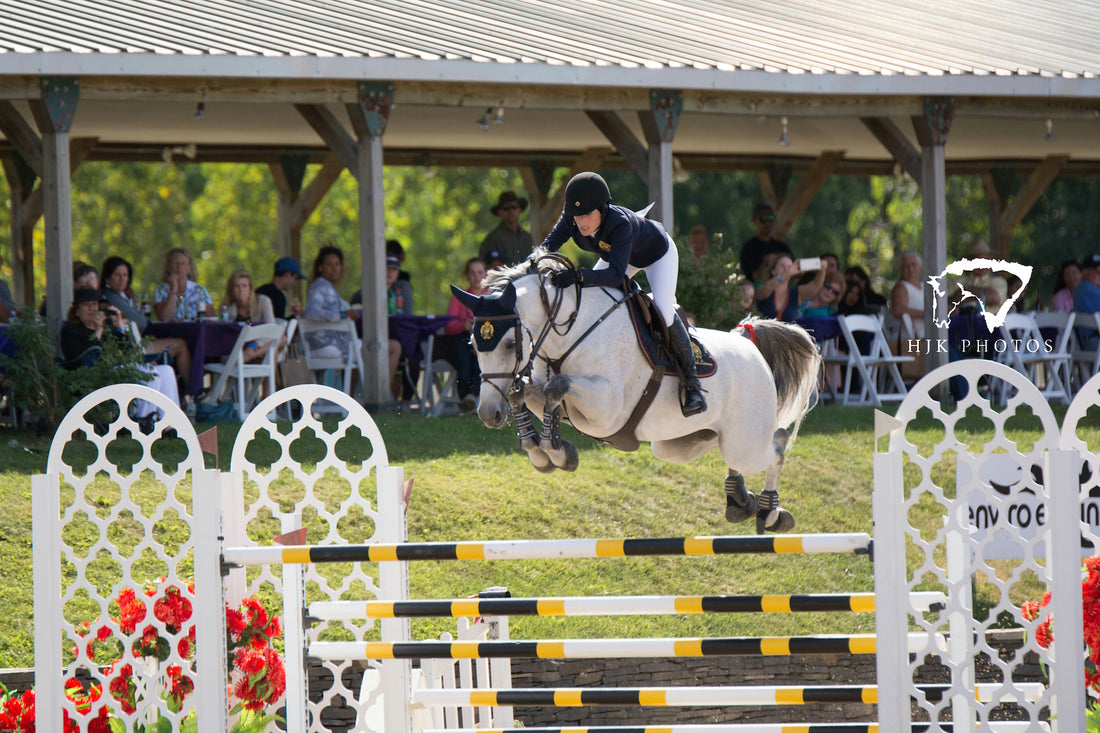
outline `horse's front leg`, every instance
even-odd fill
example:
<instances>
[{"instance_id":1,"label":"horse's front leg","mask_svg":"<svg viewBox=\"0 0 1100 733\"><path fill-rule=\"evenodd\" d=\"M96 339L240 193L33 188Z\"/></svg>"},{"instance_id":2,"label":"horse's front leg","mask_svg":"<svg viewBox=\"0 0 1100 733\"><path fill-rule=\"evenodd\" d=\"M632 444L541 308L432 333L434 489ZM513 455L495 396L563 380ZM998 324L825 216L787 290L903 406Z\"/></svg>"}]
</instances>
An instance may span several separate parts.
<instances>
[{"instance_id":1,"label":"horse's front leg","mask_svg":"<svg viewBox=\"0 0 1100 733\"><path fill-rule=\"evenodd\" d=\"M570 387L570 379L563 375L554 375L542 387L543 403L542 432L539 438L539 445L555 466L567 471L575 471L579 464L579 455L575 446L571 443L562 439L560 434L561 404Z\"/></svg>"},{"instance_id":2,"label":"horse's front leg","mask_svg":"<svg viewBox=\"0 0 1100 733\"><path fill-rule=\"evenodd\" d=\"M534 429L532 414L524 399L524 390L520 387L509 391L507 398L509 406L516 424L517 434L521 447L527 454L532 465L539 471L544 473L553 471L557 467L541 446L539 436Z\"/></svg>"}]
</instances>

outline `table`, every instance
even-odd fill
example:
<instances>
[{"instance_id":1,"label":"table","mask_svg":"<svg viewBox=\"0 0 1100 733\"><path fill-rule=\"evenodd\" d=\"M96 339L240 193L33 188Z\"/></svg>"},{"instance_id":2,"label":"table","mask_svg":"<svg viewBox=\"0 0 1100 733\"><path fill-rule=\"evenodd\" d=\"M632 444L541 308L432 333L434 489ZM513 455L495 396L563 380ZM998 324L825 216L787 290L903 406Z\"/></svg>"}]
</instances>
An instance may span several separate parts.
<instances>
[{"instance_id":1,"label":"table","mask_svg":"<svg viewBox=\"0 0 1100 733\"><path fill-rule=\"evenodd\" d=\"M828 317L804 318L798 318L793 321L803 328L820 344L838 338L842 336L837 317L832 316Z\"/></svg>"},{"instance_id":2,"label":"table","mask_svg":"<svg viewBox=\"0 0 1100 733\"><path fill-rule=\"evenodd\" d=\"M227 356L231 353L241 330L244 324L231 321L203 320L195 322L188 321L154 322L148 325L144 335L159 338L182 338L187 344L192 356L192 361L188 381L188 393L195 396L202 390L204 379L204 364L206 360Z\"/></svg>"},{"instance_id":3,"label":"table","mask_svg":"<svg viewBox=\"0 0 1100 733\"><path fill-rule=\"evenodd\" d=\"M398 341L401 345L403 355L411 361L418 361L422 356L420 348L421 343L431 335L436 333L456 317L449 315L417 315L395 314L387 317L388 327L388 337ZM362 319L356 321L356 331L362 337Z\"/></svg>"}]
</instances>

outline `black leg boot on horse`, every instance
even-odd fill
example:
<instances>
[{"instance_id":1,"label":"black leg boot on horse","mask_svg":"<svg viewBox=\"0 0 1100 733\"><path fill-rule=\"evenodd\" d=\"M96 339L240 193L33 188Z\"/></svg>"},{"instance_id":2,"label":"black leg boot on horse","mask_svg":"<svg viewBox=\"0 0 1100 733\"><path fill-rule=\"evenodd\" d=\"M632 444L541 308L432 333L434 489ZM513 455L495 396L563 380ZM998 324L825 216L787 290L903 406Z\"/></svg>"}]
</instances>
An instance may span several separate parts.
<instances>
[{"instance_id":1,"label":"black leg boot on horse","mask_svg":"<svg viewBox=\"0 0 1100 733\"><path fill-rule=\"evenodd\" d=\"M704 412L707 408L701 385L696 372L695 359L691 342L687 330L677 314L668 329L670 350L680 369L682 376L683 397L681 402L682 414L687 417Z\"/></svg>"}]
</instances>

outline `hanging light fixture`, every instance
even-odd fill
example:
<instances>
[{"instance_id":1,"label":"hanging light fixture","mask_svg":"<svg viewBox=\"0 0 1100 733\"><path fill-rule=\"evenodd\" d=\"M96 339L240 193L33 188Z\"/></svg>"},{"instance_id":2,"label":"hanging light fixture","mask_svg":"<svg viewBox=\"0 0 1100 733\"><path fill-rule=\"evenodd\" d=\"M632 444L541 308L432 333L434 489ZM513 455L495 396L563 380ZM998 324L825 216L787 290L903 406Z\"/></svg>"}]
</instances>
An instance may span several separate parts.
<instances>
[{"instance_id":1,"label":"hanging light fixture","mask_svg":"<svg viewBox=\"0 0 1100 733\"><path fill-rule=\"evenodd\" d=\"M788 118L784 116L780 118L781 126L781 134L778 142L780 146L787 147L791 144L788 135Z\"/></svg>"},{"instance_id":2,"label":"hanging light fixture","mask_svg":"<svg viewBox=\"0 0 1100 733\"><path fill-rule=\"evenodd\" d=\"M492 119L492 122L497 125L503 125L504 106L498 106Z\"/></svg>"},{"instance_id":3,"label":"hanging light fixture","mask_svg":"<svg viewBox=\"0 0 1100 733\"><path fill-rule=\"evenodd\" d=\"M1048 118L1045 123L1045 127L1046 131L1044 140L1049 143L1054 141L1053 126L1053 120L1050 118Z\"/></svg>"}]
</instances>

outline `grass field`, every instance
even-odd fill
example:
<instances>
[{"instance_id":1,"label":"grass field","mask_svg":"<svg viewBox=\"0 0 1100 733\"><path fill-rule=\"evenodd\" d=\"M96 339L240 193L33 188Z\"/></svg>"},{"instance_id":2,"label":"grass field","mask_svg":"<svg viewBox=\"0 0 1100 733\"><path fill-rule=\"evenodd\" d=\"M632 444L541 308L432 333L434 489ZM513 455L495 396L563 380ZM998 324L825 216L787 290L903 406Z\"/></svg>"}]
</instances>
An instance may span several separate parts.
<instances>
[{"instance_id":1,"label":"grass field","mask_svg":"<svg viewBox=\"0 0 1100 733\"><path fill-rule=\"evenodd\" d=\"M723 466L716 452L685 467L657 461L645 446L635 453L620 453L568 432L580 450L580 468L574 473L536 473L517 446L513 430L489 431L474 417L432 419L386 414L377 417L391 464L403 466L406 477L416 479L407 521L409 541L610 537L653 537L750 533L752 524L730 525L724 520ZM515 596L654 594L743 594L872 591L872 563L864 556L744 556L547 561L427 562L414 564L410 572L413 598L464 597L492 585L506 585ZM780 492L799 523L796 532L871 532L872 454L872 409L827 406L812 410L786 462ZM0 430L0 500L5 508L0 523L0 668L33 665L30 476L45 471L48 442L23 431ZM513 618L512 638L563 638L593 636L698 636L870 632L874 627L871 614L791 614L767 616L736 614L674 617ZM453 620L415 622L413 631L422 639L453 628ZM223 425L219 438L224 465L238 425ZM937 438L935 425L909 432L911 439L932 441ZM750 478L750 488L759 489L763 474Z\"/></svg>"}]
</instances>

